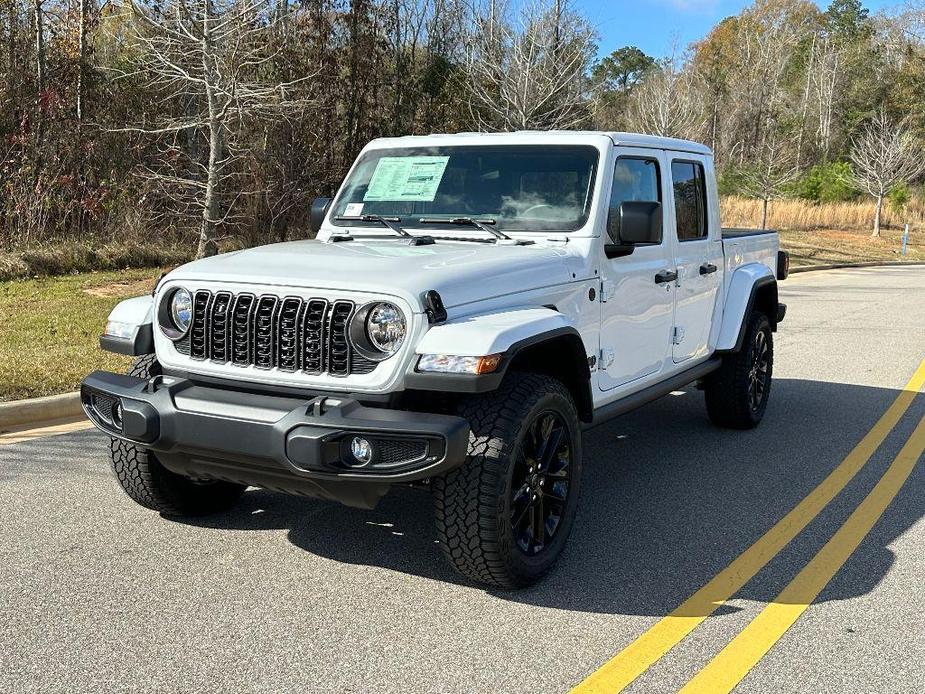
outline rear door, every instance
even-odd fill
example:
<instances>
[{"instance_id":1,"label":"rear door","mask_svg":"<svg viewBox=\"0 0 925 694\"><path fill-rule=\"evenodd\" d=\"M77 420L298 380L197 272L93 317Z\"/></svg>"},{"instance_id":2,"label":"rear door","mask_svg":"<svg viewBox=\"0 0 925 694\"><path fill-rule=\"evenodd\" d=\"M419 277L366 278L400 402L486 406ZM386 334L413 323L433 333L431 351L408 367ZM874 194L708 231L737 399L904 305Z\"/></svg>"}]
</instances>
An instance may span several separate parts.
<instances>
[{"instance_id":1,"label":"rear door","mask_svg":"<svg viewBox=\"0 0 925 694\"><path fill-rule=\"evenodd\" d=\"M640 385L658 377L666 362L670 364L670 337L672 326L675 285L674 281L656 281L659 273L671 273L674 267L672 244L664 221L660 243L635 247L630 255L610 259L601 257L602 294L601 352L599 386L603 391L638 381ZM660 150L628 148L619 152L614 166L608 215L619 219L620 204L625 201L660 202L664 208L668 191L665 153Z\"/></svg>"},{"instance_id":2,"label":"rear door","mask_svg":"<svg viewBox=\"0 0 925 694\"><path fill-rule=\"evenodd\" d=\"M710 351L709 339L723 275L723 257L722 238L718 212L718 204L710 158L691 154L669 153L671 189L671 222L675 259L678 275L676 293L674 328L672 332L672 359L676 363L708 355Z\"/></svg>"}]
</instances>

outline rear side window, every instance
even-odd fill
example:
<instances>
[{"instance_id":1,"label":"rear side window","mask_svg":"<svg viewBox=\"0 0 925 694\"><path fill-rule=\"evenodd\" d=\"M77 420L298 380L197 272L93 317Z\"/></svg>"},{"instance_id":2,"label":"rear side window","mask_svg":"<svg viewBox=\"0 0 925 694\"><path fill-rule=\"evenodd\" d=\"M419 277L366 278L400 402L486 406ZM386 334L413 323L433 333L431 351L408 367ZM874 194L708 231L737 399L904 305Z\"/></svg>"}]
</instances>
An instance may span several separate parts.
<instances>
[{"instance_id":1,"label":"rear side window","mask_svg":"<svg viewBox=\"0 0 925 694\"><path fill-rule=\"evenodd\" d=\"M700 163L677 161L672 163L671 169L675 209L677 238L681 241L695 240L706 238L708 234L705 177L703 166Z\"/></svg>"},{"instance_id":2,"label":"rear side window","mask_svg":"<svg viewBox=\"0 0 925 694\"><path fill-rule=\"evenodd\" d=\"M620 207L623 202L661 202L660 181L660 174L657 161L651 159L623 157L616 162L608 214L608 229L616 229L619 223Z\"/></svg>"}]
</instances>

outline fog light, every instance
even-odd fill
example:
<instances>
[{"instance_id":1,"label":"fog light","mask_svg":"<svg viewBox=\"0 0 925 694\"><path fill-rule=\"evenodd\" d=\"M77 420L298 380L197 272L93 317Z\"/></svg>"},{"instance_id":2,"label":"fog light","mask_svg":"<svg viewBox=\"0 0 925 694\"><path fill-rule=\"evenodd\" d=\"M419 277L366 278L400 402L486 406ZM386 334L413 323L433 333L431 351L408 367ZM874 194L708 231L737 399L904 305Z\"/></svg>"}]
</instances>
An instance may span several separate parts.
<instances>
[{"instance_id":1,"label":"fog light","mask_svg":"<svg viewBox=\"0 0 925 694\"><path fill-rule=\"evenodd\" d=\"M123 424L123 408L120 400L116 400L112 407L112 419L113 425L121 431Z\"/></svg>"},{"instance_id":2,"label":"fog light","mask_svg":"<svg viewBox=\"0 0 925 694\"><path fill-rule=\"evenodd\" d=\"M357 436L352 439L350 446L350 450L353 457L359 465L367 465L373 460L374 450L372 444L365 438Z\"/></svg>"}]
</instances>

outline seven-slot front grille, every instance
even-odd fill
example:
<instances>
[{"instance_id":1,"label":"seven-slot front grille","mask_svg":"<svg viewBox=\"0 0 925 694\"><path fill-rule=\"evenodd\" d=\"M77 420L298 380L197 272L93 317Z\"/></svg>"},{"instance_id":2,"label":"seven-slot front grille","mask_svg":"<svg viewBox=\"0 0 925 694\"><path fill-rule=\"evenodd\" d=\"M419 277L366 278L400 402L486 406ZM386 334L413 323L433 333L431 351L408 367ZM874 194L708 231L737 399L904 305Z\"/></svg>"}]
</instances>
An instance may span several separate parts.
<instances>
[{"instance_id":1,"label":"seven-slot front grille","mask_svg":"<svg viewBox=\"0 0 925 694\"><path fill-rule=\"evenodd\" d=\"M330 301L318 298L280 297L272 295L235 294L225 291L198 290L193 294L193 321L187 336L173 344L177 351L194 359L292 372L301 371L312 374L327 373L334 376L370 373L378 363L365 358L353 349L347 335L348 326L356 305L350 300Z\"/></svg>"}]
</instances>

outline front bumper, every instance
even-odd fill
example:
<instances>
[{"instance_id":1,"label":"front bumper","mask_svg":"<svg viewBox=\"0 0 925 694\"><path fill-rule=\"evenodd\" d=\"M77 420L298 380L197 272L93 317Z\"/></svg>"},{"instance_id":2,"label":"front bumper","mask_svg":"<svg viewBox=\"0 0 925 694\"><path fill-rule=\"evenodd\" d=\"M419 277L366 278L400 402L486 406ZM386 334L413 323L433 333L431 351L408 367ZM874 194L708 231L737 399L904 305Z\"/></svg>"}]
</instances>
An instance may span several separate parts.
<instances>
[{"instance_id":1,"label":"front bumper","mask_svg":"<svg viewBox=\"0 0 925 694\"><path fill-rule=\"evenodd\" d=\"M160 376L150 380L98 371L85 378L81 386L81 399L88 418L105 433L134 442L155 452L159 461L174 472L197 479L218 479L340 501L355 506L372 507L393 483L420 480L444 473L464 462L468 444L469 424L460 417L362 406L357 400L328 396L304 398L265 395L199 385L188 379ZM357 435L371 441L375 455L365 466L351 456L349 443Z\"/></svg>"}]
</instances>

